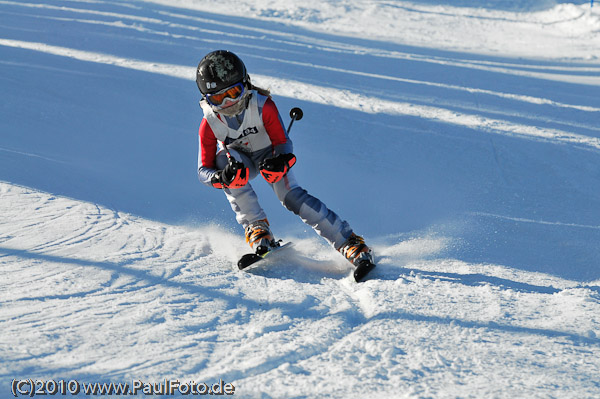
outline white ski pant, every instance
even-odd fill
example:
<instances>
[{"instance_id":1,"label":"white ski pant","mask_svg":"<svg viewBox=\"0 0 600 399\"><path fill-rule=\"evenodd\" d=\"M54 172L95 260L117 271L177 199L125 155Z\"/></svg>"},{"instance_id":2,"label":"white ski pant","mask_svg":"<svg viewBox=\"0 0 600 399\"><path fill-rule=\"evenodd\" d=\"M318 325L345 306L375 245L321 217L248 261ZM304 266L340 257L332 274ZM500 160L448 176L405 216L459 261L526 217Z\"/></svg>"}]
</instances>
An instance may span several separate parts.
<instances>
[{"instance_id":1,"label":"white ski pant","mask_svg":"<svg viewBox=\"0 0 600 399\"><path fill-rule=\"evenodd\" d=\"M292 170L291 170L278 182L271 184L272 189L283 206L297 215L308 225L312 227L317 233L325 239L336 249L340 248L352 234L352 230L347 222L343 220L334 212L329 209L323 202L311 195L298 184ZM260 205L256 194L250 183L238 189L223 189L236 215L236 219L245 229L250 223L268 217ZM255 178L259 173L258 164L264 159L272 155L271 148L251 154L242 153L234 150L229 150L232 156L249 168L249 179ZM217 167L222 170L228 162L225 152L221 151L217 155Z\"/></svg>"}]
</instances>

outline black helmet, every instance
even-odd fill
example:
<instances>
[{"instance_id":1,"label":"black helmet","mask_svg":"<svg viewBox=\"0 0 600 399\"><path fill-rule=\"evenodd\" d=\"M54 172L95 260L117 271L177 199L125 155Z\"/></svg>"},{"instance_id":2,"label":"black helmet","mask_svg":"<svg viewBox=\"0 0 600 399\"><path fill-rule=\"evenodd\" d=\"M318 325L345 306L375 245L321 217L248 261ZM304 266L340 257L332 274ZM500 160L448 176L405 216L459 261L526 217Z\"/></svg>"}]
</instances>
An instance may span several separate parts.
<instances>
[{"instance_id":1,"label":"black helmet","mask_svg":"<svg viewBox=\"0 0 600 399\"><path fill-rule=\"evenodd\" d=\"M246 83L248 79L248 75L244 64L240 58L233 53L225 50L217 50L208 54L202 59L198 65L196 73L196 79L197 85L202 94L206 94L215 93L219 91L241 82Z\"/></svg>"}]
</instances>

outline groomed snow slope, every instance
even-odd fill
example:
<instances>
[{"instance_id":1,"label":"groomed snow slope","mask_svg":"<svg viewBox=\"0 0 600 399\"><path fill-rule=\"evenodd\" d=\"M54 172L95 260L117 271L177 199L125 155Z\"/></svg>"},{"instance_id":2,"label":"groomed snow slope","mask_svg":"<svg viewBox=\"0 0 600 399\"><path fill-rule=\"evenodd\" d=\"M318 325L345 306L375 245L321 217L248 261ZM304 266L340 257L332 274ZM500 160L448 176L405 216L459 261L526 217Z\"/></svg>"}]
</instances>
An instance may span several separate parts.
<instances>
[{"instance_id":1,"label":"groomed snow slope","mask_svg":"<svg viewBox=\"0 0 600 399\"><path fill-rule=\"evenodd\" d=\"M0 394L10 396L12 379L49 379L86 382L158 383L166 379L212 383L222 380L235 386L236 398L553 398L591 398L600 396L600 127L599 73L600 15L586 3L515 1L466 1L311 2L290 6L284 2L232 1L78 1L0 2L0 257ZM291 106L302 106L306 116L291 129L298 161L295 171L302 185L347 219L374 247L379 263L370 280L359 285L351 281L347 263L293 215L281 208L264 182L253 181L278 237L296 242L296 248L249 274L235 271L235 260L248 249L221 192L201 186L196 179L197 128L202 116L193 79L195 66L205 52L225 47L244 57L255 83L270 87L285 121Z\"/></svg>"}]
</instances>

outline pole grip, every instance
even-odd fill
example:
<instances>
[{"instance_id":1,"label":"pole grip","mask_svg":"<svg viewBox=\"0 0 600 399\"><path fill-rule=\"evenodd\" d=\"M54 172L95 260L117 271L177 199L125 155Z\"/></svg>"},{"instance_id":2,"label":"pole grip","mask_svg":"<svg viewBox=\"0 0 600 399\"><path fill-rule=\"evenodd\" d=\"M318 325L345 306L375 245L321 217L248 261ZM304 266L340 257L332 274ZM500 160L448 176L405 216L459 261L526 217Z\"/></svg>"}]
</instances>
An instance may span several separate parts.
<instances>
[{"instance_id":1,"label":"pole grip","mask_svg":"<svg viewBox=\"0 0 600 399\"><path fill-rule=\"evenodd\" d=\"M299 107L295 107L291 109L289 114L291 118L291 120L287 130L288 135L290 131L294 121L297 120L301 120L303 116L303 112Z\"/></svg>"}]
</instances>

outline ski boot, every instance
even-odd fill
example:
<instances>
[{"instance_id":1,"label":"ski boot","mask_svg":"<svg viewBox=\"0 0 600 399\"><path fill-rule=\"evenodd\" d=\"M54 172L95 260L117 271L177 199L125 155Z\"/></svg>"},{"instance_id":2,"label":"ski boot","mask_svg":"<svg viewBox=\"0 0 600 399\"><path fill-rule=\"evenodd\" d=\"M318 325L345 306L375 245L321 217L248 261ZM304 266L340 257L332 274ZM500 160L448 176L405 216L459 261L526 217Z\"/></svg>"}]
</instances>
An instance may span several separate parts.
<instances>
[{"instance_id":1,"label":"ski boot","mask_svg":"<svg viewBox=\"0 0 600 399\"><path fill-rule=\"evenodd\" d=\"M269 227L268 219L263 219L254 222L247 226L245 230L246 241L255 252L258 255L262 255L271 250L272 248L278 246Z\"/></svg>"},{"instance_id":2,"label":"ski boot","mask_svg":"<svg viewBox=\"0 0 600 399\"><path fill-rule=\"evenodd\" d=\"M375 266L371 249L366 245L364 239L353 233L350 237L338 250L343 256L355 266L354 275L355 282L360 282Z\"/></svg>"}]
</instances>

